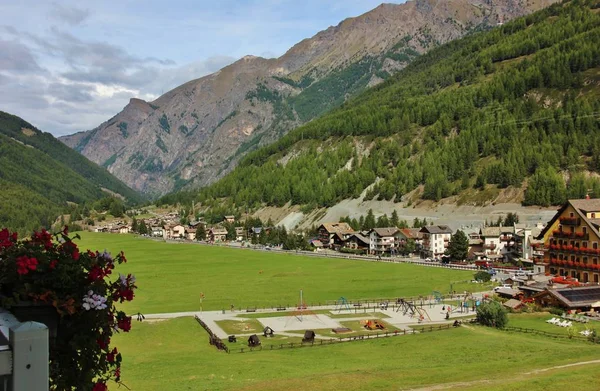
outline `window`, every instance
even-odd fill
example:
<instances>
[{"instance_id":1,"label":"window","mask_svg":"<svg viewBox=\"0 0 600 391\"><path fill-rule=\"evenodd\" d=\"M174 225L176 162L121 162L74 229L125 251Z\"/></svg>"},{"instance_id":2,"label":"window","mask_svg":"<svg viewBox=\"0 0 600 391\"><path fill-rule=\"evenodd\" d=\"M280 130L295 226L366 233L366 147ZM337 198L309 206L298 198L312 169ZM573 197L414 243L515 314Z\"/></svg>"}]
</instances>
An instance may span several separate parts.
<instances>
[{"instance_id":1,"label":"window","mask_svg":"<svg viewBox=\"0 0 600 391\"><path fill-rule=\"evenodd\" d=\"M583 263L586 264L588 263L588 257L583 257Z\"/></svg>"},{"instance_id":2,"label":"window","mask_svg":"<svg viewBox=\"0 0 600 391\"><path fill-rule=\"evenodd\" d=\"M584 241L583 243L582 241L582 246L583 248L587 248L588 246L588 242Z\"/></svg>"},{"instance_id":3,"label":"window","mask_svg":"<svg viewBox=\"0 0 600 391\"><path fill-rule=\"evenodd\" d=\"M587 227L583 226L585 227L582 227L584 235L585 234L587 233Z\"/></svg>"},{"instance_id":4,"label":"window","mask_svg":"<svg viewBox=\"0 0 600 391\"><path fill-rule=\"evenodd\" d=\"M573 255L571 255L571 259L570 260L574 262L575 260L575 256Z\"/></svg>"},{"instance_id":5,"label":"window","mask_svg":"<svg viewBox=\"0 0 600 391\"><path fill-rule=\"evenodd\" d=\"M592 247L594 248L592 249L596 249L598 248L598 244L597 242L593 242Z\"/></svg>"},{"instance_id":6,"label":"window","mask_svg":"<svg viewBox=\"0 0 600 391\"><path fill-rule=\"evenodd\" d=\"M593 211L591 214L591 218L593 219L597 216L596 215Z\"/></svg>"}]
</instances>

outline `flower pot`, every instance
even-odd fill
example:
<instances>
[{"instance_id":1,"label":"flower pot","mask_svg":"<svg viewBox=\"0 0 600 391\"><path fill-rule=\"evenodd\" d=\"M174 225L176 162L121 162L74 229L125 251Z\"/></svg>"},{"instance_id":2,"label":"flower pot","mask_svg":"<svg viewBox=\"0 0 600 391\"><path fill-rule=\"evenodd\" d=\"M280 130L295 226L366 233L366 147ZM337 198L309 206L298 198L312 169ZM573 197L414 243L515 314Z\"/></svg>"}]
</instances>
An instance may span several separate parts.
<instances>
[{"instance_id":1,"label":"flower pot","mask_svg":"<svg viewBox=\"0 0 600 391\"><path fill-rule=\"evenodd\" d=\"M43 303L25 302L21 302L11 306L9 310L20 322L35 321L43 324L47 326L49 330L49 342L51 346L54 344L58 332L59 316L55 308L51 305Z\"/></svg>"}]
</instances>

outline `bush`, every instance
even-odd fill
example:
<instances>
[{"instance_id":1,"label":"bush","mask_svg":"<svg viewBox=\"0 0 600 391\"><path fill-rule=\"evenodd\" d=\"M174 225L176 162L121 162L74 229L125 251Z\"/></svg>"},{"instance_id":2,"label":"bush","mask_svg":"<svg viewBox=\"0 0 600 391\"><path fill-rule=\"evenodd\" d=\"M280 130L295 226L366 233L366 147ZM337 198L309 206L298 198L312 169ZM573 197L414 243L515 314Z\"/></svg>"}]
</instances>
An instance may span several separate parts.
<instances>
[{"instance_id":1,"label":"bush","mask_svg":"<svg viewBox=\"0 0 600 391\"><path fill-rule=\"evenodd\" d=\"M563 309L555 307L552 307L547 309L548 312L554 315L561 316L563 315L565 311Z\"/></svg>"},{"instance_id":2,"label":"bush","mask_svg":"<svg viewBox=\"0 0 600 391\"><path fill-rule=\"evenodd\" d=\"M476 318L479 323L485 326L491 327L495 327L500 329L505 327L508 323L507 310L500 303L493 301L484 303L477 308L477 314Z\"/></svg>"},{"instance_id":3,"label":"bush","mask_svg":"<svg viewBox=\"0 0 600 391\"><path fill-rule=\"evenodd\" d=\"M488 272L484 271L480 271L476 273L475 272L474 278L475 280L484 282L488 282L491 280L491 276Z\"/></svg>"}]
</instances>

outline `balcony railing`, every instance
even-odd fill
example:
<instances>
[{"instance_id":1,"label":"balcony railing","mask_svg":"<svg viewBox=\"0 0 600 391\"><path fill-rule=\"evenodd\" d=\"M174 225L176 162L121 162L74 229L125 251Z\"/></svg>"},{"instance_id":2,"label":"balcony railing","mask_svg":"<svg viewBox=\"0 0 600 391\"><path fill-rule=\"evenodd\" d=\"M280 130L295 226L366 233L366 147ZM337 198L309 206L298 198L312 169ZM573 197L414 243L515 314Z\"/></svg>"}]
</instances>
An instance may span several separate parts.
<instances>
[{"instance_id":1,"label":"balcony railing","mask_svg":"<svg viewBox=\"0 0 600 391\"><path fill-rule=\"evenodd\" d=\"M568 217L564 216L566 217L562 217L559 219L561 224L563 225L572 226L576 226L580 225L580 219L576 217Z\"/></svg>"},{"instance_id":2,"label":"balcony railing","mask_svg":"<svg viewBox=\"0 0 600 391\"><path fill-rule=\"evenodd\" d=\"M503 241L510 241L514 239L513 237L505 235L501 235L503 236L500 236L500 240Z\"/></svg>"},{"instance_id":3,"label":"balcony railing","mask_svg":"<svg viewBox=\"0 0 600 391\"><path fill-rule=\"evenodd\" d=\"M569 268L573 268L587 270L596 271L600 271L600 264L586 263L554 259L556 258L552 258L548 261L550 265Z\"/></svg>"},{"instance_id":4,"label":"balcony railing","mask_svg":"<svg viewBox=\"0 0 600 391\"><path fill-rule=\"evenodd\" d=\"M587 240L589 239L589 235L588 233L578 232L571 232L556 230L553 231L553 236L556 238L566 238L583 240Z\"/></svg>"},{"instance_id":5,"label":"balcony railing","mask_svg":"<svg viewBox=\"0 0 600 391\"><path fill-rule=\"evenodd\" d=\"M560 245L550 245L548 249L551 252L566 252L594 256L600 256L600 249L596 249L583 247L577 247L570 245Z\"/></svg>"},{"instance_id":6,"label":"balcony railing","mask_svg":"<svg viewBox=\"0 0 600 391\"><path fill-rule=\"evenodd\" d=\"M484 244L483 248L484 247L486 249L494 250L496 248L496 244Z\"/></svg>"}]
</instances>

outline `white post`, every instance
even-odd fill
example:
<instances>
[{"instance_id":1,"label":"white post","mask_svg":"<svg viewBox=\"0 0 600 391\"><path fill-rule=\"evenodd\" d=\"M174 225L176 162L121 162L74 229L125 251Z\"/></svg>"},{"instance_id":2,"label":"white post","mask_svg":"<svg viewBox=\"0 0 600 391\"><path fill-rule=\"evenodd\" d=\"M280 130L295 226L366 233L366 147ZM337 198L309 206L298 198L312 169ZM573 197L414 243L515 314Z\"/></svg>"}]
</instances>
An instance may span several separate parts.
<instances>
[{"instance_id":1,"label":"white post","mask_svg":"<svg viewBox=\"0 0 600 391\"><path fill-rule=\"evenodd\" d=\"M48 327L43 324L35 322L25 322L11 326L9 340L13 353L13 362L12 391L47 391L49 387L49 354Z\"/></svg>"}]
</instances>

